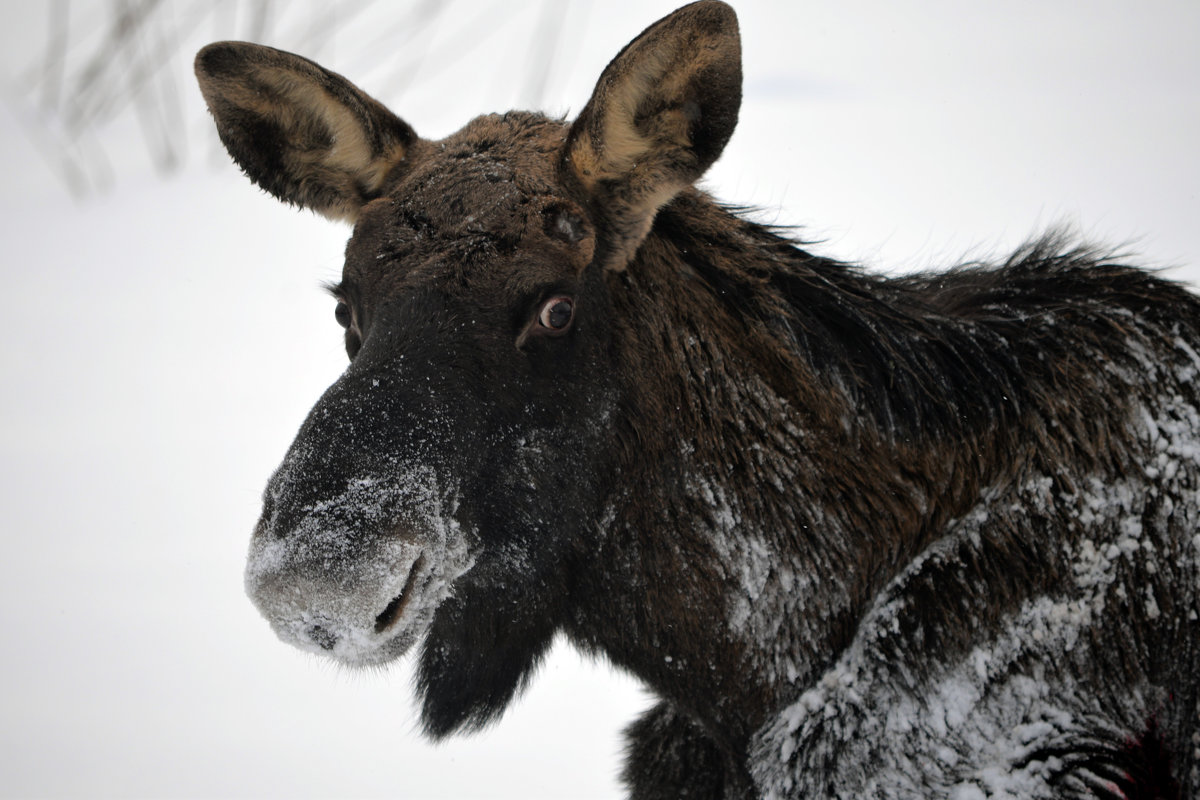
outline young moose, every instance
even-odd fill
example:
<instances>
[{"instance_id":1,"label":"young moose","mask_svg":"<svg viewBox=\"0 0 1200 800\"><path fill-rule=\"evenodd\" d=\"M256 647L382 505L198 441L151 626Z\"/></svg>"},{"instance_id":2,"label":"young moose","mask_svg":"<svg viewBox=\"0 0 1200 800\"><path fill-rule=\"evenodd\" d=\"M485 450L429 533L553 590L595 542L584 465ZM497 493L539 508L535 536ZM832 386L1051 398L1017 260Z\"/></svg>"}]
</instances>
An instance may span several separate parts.
<instances>
[{"instance_id":1,"label":"young moose","mask_svg":"<svg viewBox=\"0 0 1200 800\"><path fill-rule=\"evenodd\" d=\"M491 723L523 687L557 633L639 676L660 699L630 730L625 778L634 797L1075 798L1189 797L1200 793L1200 304L1184 289L1050 237L1026 246L1003 265L888 279L806 253L784 236L733 214L693 186L724 149L738 118L741 76L737 18L724 3L705 0L658 21L617 55L573 124L527 112L481 116L444 141L429 141L341 77L297 56L253 44L215 43L198 54L196 72L224 144L251 179L281 199L355 224L335 297L351 365L315 406L267 489L247 568L247 591L282 639L353 665L384 664L418 644L423 726L435 738Z\"/></svg>"}]
</instances>

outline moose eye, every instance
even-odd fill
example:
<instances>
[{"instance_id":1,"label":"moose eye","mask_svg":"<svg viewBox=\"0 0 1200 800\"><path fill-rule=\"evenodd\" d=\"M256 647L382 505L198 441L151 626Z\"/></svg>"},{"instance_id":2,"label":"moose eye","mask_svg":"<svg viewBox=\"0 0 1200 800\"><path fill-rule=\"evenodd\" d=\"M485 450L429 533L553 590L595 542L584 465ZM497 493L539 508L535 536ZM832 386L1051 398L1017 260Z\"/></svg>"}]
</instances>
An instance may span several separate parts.
<instances>
[{"instance_id":1,"label":"moose eye","mask_svg":"<svg viewBox=\"0 0 1200 800\"><path fill-rule=\"evenodd\" d=\"M565 332L572 322L574 306L571 297L553 297L544 303L538 317L539 325L551 332Z\"/></svg>"},{"instance_id":2,"label":"moose eye","mask_svg":"<svg viewBox=\"0 0 1200 800\"><path fill-rule=\"evenodd\" d=\"M335 318L339 325L345 329L349 328L352 322L352 313L348 303L344 301L339 301L336 306L335 311Z\"/></svg>"}]
</instances>

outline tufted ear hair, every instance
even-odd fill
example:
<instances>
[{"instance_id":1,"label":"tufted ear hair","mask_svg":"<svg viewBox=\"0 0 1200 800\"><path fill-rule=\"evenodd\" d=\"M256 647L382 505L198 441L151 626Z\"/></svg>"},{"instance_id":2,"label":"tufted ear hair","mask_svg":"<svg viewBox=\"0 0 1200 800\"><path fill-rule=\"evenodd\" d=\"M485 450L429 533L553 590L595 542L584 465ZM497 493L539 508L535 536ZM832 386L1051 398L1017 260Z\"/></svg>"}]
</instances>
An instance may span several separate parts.
<instances>
[{"instance_id":1,"label":"tufted ear hair","mask_svg":"<svg viewBox=\"0 0 1200 800\"><path fill-rule=\"evenodd\" d=\"M651 228L658 209L699 178L719 156L735 128L741 100L741 50L736 14L726 3L706 0L685 6L657 22L626 46L604 70L590 99L569 131L562 167L581 188L597 218L607 224L612 250L605 255L609 268L623 269Z\"/></svg>"},{"instance_id":2,"label":"tufted ear hair","mask_svg":"<svg viewBox=\"0 0 1200 800\"><path fill-rule=\"evenodd\" d=\"M230 155L254 182L281 200L311 209L329 218L355 220L362 206L381 194L389 173L402 162L418 139L409 126L346 79L302 57L265 46L238 42L218 42L205 47L196 55L195 73L219 134Z\"/></svg>"}]
</instances>

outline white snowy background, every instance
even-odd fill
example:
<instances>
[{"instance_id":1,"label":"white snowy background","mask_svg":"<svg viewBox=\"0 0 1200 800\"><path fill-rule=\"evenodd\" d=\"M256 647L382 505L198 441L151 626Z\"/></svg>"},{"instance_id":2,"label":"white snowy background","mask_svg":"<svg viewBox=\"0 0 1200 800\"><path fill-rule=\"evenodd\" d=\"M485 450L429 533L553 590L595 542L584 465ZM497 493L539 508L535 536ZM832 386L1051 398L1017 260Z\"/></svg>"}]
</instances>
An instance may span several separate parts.
<instances>
[{"instance_id":1,"label":"white snowy background","mask_svg":"<svg viewBox=\"0 0 1200 800\"><path fill-rule=\"evenodd\" d=\"M143 91L175 81L181 98L165 117L171 142L146 141L147 122L131 106L80 143L76 193L68 191L57 145L62 135L33 76L46 56L52 8L70 6L69 56L103 41L114 3L0 1L0 258L4 302L0 346L0 797L253 797L550 798L619 797L620 730L647 702L634 681L559 645L526 696L489 732L433 747L415 732L408 663L369 673L347 671L279 644L242 594L242 563L262 487L309 407L345 365L332 302L318 286L338 275L347 229L280 205L250 186L224 158L190 77L190 54L208 40L245 37L250 12L233 3L174 3L161 70ZM1192 1L900 2L865 0L774 3L737 2L744 40L745 98L738 132L705 183L722 200L757 206L764 220L801 226L820 252L891 270L923 268L1006 251L1037 230L1065 220L1090 238L1126 247L1183 280L1200 280L1200 5ZM264 40L290 50L319 42L317 58L384 100L428 138L446 135L477 113L535 104L556 115L579 110L604 64L637 32L675 6L673 0L571 2L559 18L546 1L274 3ZM166 176L151 166L156 153L177 157L178 167Z\"/></svg>"}]
</instances>

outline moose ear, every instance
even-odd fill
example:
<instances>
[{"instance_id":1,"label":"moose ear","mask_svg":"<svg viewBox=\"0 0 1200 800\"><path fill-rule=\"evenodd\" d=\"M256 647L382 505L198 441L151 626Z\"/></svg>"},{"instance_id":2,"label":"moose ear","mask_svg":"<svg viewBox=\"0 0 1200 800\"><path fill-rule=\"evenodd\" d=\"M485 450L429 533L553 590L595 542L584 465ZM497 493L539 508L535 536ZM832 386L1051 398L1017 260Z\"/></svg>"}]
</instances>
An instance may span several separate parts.
<instances>
[{"instance_id":1,"label":"moose ear","mask_svg":"<svg viewBox=\"0 0 1200 800\"><path fill-rule=\"evenodd\" d=\"M726 3L705 0L684 7L655 23L623 49L604 71L591 97L570 130L563 165L584 190L596 214L607 223L616 240L608 256L610 267L622 270L648 232L658 210L708 169L721 153L736 125L741 99L741 53L736 14Z\"/></svg>"},{"instance_id":2,"label":"moose ear","mask_svg":"<svg viewBox=\"0 0 1200 800\"><path fill-rule=\"evenodd\" d=\"M195 70L203 96L215 120L220 138L235 161L253 181L281 200L311 209L329 218L355 220L362 205L380 195L389 172L405 158L417 138L411 127L342 77L304 58L265 46L235 42L219 42L204 47L195 58Z\"/></svg>"}]
</instances>

